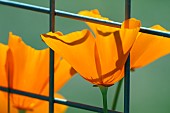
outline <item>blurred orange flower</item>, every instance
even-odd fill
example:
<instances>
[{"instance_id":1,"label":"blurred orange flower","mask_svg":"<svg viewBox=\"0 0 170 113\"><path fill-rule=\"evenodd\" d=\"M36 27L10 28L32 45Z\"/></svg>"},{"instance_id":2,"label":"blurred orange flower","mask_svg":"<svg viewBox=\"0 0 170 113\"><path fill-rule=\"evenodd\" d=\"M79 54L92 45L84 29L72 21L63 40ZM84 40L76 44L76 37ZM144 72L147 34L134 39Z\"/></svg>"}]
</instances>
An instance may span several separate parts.
<instances>
[{"instance_id":1,"label":"blurred orange flower","mask_svg":"<svg viewBox=\"0 0 170 113\"><path fill-rule=\"evenodd\" d=\"M96 85L110 86L124 77L124 65L131 48L137 36L138 32L140 28L140 21L133 18L128 20L124 21L121 27L122 28L116 28L88 22L87 23L90 27L94 34L94 35L88 30L86 29L81 31L77 31L66 35L64 35L60 32L58 32L54 33L50 32L46 34L42 34L41 36L45 43L51 48L59 54L65 59L73 66L76 71L80 73L80 75L88 81ZM91 11L81 11L79 14L103 19L108 20L107 18L102 17L98 11L99 10L93 10Z\"/></svg>"},{"instance_id":2,"label":"blurred orange flower","mask_svg":"<svg viewBox=\"0 0 170 113\"><path fill-rule=\"evenodd\" d=\"M0 113L8 113L8 98L4 96L4 93L7 94L7 93L1 91L0 92ZM18 113L18 110L11 105L10 106L10 112L13 113Z\"/></svg>"},{"instance_id":3,"label":"blurred orange flower","mask_svg":"<svg viewBox=\"0 0 170 113\"><path fill-rule=\"evenodd\" d=\"M48 102L46 101L42 101L41 104L40 104L31 110L28 110L24 112L26 113L48 113L49 109L48 111ZM8 113L8 97L7 99L4 95L4 92L1 92L0 90L0 103L1 101L0 106L0 113ZM67 108L68 107L60 104L56 104L55 102L54 107L54 113L65 113L65 112ZM11 104L10 105L10 113L19 113L18 109ZM64 97L59 94L56 94L55 92L55 97L58 98L63 99Z\"/></svg>"},{"instance_id":4,"label":"blurred orange flower","mask_svg":"<svg viewBox=\"0 0 170 113\"><path fill-rule=\"evenodd\" d=\"M7 65L7 56L9 48L8 46L1 43L0 44L0 54L1 52L0 59L0 73L1 71L0 75L0 79L1 77L0 82L0 86L7 87L8 83L7 82L7 75L8 73L7 68L8 70Z\"/></svg>"},{"instance_id":5,"label":"blurred orange flower","mask_svg":"<svg viewBox=\"0 0 170 113\"><path fill-rule=\"evenodd\" d=\"M170 39L165 37L154 35L143 33L139 33L139 34L130 52L131 56L131 69L133 70L137 68L139 68L145 66L161 57L166 55L170 53ZM166 31L168 32L168 31L159 25L156 25L150 28L158 30Z\"/></svg>"},{"instance_id":6,"label":"blurred orange flower","mask_svg":"<svg viewBox=\"0 0 170 113\"><path fill-rule=\"evenodd\" d=\"M1 71L0 76L0 86L7 87L8 85L7 81L7 77L8 71L6 70L8 70L7 66L8 68L7 63L7 56L9 48L8 46L1 43L0 44L0 54L1 52L0 59L0 73ZM7 93L0 91L0 113L8 113L8 102ZM17 110L12 108L11 106L11 112L13 113L17 113Z\"/></svg>"},{"instance_id":7,"label":"blurred orange flower","mask_svg":"<svg viewBox=\"0 0 170 113\"><path fill-rule=\"evenodd\" d=\"M0 75L2 77L1 81L2 85L7 87L7 82L8 78L7 73L8 71L10 81L9 83L11 88L20 90L37 94L48 96L49 84L49 48L41 50L37 50L25 44L20 37L16 36L11 33L9 35L8 47L9 46L8 52L6 52L6 56L3 58L4 60L4 65L6 65L5 61L7 61L8 66L8 70L4 71L5 74ZM71 78L74 73L75 75L75 70L63 59L61 59L59 55L55 54L55 64L54 69L55 67L55 74L54 72L55 78L54 82L55 80L54 92L56 92ZM10 96L13 106L14 107L18 109L29 111L29 110L33 112L31 113L37 113L33 111L35 107L41 107L43 104L43 101L36 99L28 97L15 94L10 94ZM65 111L67 107L62 105L56 105L61 107L62 111L62 112L59 113L62 113ZM45 107L48 108L48 104L44 104ZM3 71L4 66L1 66L1 67ZM4 47L8 48L7 46ZM5 60L6 57L7 60ZM4 54L5 56L5 51Z\"/></svg>"}]
</instances>

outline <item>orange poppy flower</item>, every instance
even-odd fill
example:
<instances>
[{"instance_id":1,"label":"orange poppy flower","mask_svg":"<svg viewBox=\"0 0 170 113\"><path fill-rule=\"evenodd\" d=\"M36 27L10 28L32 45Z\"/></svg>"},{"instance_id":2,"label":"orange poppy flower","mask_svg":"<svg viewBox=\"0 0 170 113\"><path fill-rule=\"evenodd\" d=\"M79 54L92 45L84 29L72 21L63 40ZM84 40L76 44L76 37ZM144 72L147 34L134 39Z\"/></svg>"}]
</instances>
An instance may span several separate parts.
<instances>
[{"instance_id":1,"label":"orange poppy flower","mask_svg":"<svg viewBox=\"0 0 170 113\"><path fill-rule=\"evenodd\" d=\"M140 21L139 21L135 19L131 19L124 21L120 29L116 28L97 24L93 23L87 23L93 31L94 35L88 30L86 29L81 31L77 31L66 35L64 35L60 32L58 32L54 33L50 32L46 34L42 34L41 36L45 43L51 48L59 54L65 59L73 66L76 71L80 73L80 75L88 81L96 85L110 86L111 85L123 78L124 74L124 65L128 55L130 51L130 49L135 40L137 35L140 28ZM93 10L91 11L86 11L80 12L80 14L104 19L108 19L103 17L102 17L97 10Z\"/></svg>"},{"instance_id":2,"label":"orange poppy flower","mask_svg":"<svg viewBox=\"0 0 170 113\"><path fill-rule=\"evenodd\" d=\"M139 68L144 66L152 62L161 57L170 53L170 39L165 37L154 35L143 33L139 33L139 34L130 52L131 54L131 69L134 70L135 68ZM164 31L168 31L159 25L156 25L150 28L160 30Z\"/></svg>"},{"instance_id":3,"label":"orange poppy flower","mask_svg":"<svg viewBox=\"0 0 170 113\"><path fill-rule=\"evenodd\" d=\"M22 41L20 37L16 36L11 33L9 35L9 41L8 43L9 49L7 53L8 68L10 83L10 88L16 89L20 90L37 94L44 95L48 96L49 76L49 48L41 50L36 50L31 47L27 45ZM54 82L55 80L54 92L58 91L72 76L75 72L73 68L63 59L61 60L59 55L55 54L55 64L54 69L55 67L55 74L54 72L55 78ZM43 101L36 99L35 99L28 97L15 94L10 95L13 106L18 109L27 110L32 110L43 102ZM7 75L2 75L5 76L3 80L1 78L0 80L2 80L2 83L7 83Z\"/></svg>"}]
</instances>

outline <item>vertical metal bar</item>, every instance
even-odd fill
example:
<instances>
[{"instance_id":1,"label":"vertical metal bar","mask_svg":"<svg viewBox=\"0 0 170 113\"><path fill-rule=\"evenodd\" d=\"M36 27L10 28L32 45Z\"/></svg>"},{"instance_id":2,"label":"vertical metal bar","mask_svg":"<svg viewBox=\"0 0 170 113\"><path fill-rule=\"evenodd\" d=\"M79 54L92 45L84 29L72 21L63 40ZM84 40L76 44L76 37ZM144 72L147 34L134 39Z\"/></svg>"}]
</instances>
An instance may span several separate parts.
<instances>
[{"instance_id":1,"label":"vertical metal bar","mask_svg":"<svg viewBox=\"0 0 170 113\"><path fill-rule=\"evenodd\" d=\"M10 77L9 73L10 73L8 68L8 99L7 97L8 101L7 99L8 105L8 113L10 113Z\"/></svg>"},{"instance_id":2,"label":"vertical metal bar","mask_svg":"<svg viewBox=\"0 0 170 113\"><path fill-rule=\"evenodd\" d=\"M50 72L49 81L49 113L54 113L54 52L51 48L50 51L50 57L49 61L50 59L49 72L50 70L49 74ZM50 0L50 21L49 19L50 23L50 27L49 30L53 32L55 31L55 0Z\"/></svg>"},{"instance_id":3,"label":"vertical metal bar","mask_svg":"<svg viewBox=\"0 0 170 113\"><path fill-rule=\"evenodd\" d=\"M7 104L8 107L7 112L10 113L10 90L9 92L10 87L8 90L8 99L7 97L8 101L7 99L8 104L7 102L8 106Z\"/></svg>"},{"instance_id":4,"label":"vertical metal bar","mask_svg":"<svg viewBox=\"0 0 170 113\"><path fill-rule=\"evenodd\" d=\"M125 70L124 85L124 113L129 113L130 109L129 110L130 106L130 55L129 55L127 60L125 64Z\"/></svg>"},{"instance_id":5,"label":"vertical metal bar","mask_svg":"<svg viewBox=\"0 0 170 113\"><path fill-rule=\"evenodd\" d=\"M125 71L124 86L124 113L129 113L130 111L130 53L128 57L128 58L125 64ZM129 19L131 15L131 0L125 0L125 19Z\"/></svg>"},{"instance_id":6,"label":"vertical metal bar","mask_svg":"<svg viewBox=\"0 0 170 113\"><path fill-rule=\"evenodd\" d=\"M131 0L125 0L125 19L127 19L131 18Z\"/></svg>"}]
</instances>

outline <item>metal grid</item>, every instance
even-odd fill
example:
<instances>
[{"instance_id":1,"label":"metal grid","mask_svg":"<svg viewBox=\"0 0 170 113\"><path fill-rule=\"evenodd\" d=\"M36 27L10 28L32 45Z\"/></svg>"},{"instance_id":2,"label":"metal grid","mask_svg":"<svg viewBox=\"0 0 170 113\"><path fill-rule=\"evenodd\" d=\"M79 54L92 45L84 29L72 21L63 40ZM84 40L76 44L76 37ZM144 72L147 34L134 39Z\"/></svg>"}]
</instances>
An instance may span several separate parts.
<instances>
[{"instance_id":1,"label":"metal grid","mask_svg":"<svg viewBox=\"0 0 170 113\"><path fill-rule=\"evenodd\" d=\"M80 15L72 13L59 10L55 10L55 0L50 0L50 8L41 7L39 6L33 5L17 2L5 0L0 0L0 4L1 4L14 7L38 12L43 13L45 13L49 15L49 24L50 22L49 31L55 32L55 16L59 16L63 17L77 20L90 22L97 23L109 26L120 27L121 25L121 23L112 21L108 21ZM48 101L49 103L49 113L53 113L54 111L54 103L57 103L81 109L97 112L103 112L101 107L92 106L80 103L69 101L65 99L54 98L54 51L50 49L50 62L49 66L50 70L49 83L49 97L47 96L40 95L31 93L9 88L4 87L0 86L0 90L3 91L10 93L13 93L30 97L42 100ZM125 65L125 69L124 88L124 113L129 113L130 103L129 104L130 96L130 55L129 55ZM170 37L170 32L166 32L152 29L144 27L140 27L140 32L157 35L160 36ZM125 0L125 19L129 19L131 15L131 0ZM110 113L121 113L121 112L110 110L107 111ZM10 112L10 110L7 111Z\"/></svg>"}]
</instances>

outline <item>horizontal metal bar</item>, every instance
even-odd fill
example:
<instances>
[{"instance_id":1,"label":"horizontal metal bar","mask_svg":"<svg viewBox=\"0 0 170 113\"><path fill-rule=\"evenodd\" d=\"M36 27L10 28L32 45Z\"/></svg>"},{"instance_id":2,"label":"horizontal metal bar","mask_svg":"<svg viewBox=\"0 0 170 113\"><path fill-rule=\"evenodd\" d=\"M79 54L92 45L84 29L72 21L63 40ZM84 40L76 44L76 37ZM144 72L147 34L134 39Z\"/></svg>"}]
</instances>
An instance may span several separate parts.
<instances>
[{"instance_id":1,"label":"horizontal metal bar","mask_svg":"<svg viewBox=\"0 0 170 113\"><path fill-rule=\"evenodd\" d=\"M144 27L140 27L140 32L145 33L151 34L155 35L162 36L170 38L170 32L160 31L162 30L157 30L149 28Z\"/></svg>"},{"instance_id":2,"label":"horizontal metal bar","mask_svg":"<svg viewBox=\"0 0 170 113\"><path fill-rule=\"evenodd\" d=\"M81 109L87 110L89 111L100 112L102 113L102 111L103 113L102 108L88 105L80 103L69 101L65 99L55 98L54 99L54 103L57 103L65 105L72 107L75 107ZM10 89L10 93L12 93L16 94L30 97L42 100L49 101L49 97L47 96L46 96L35 94L28 92L18 90L4 87L0 86L0 91L8 92ZM108 109L109 113L123 113L121 112L115 111L109 110Z\"/></svg>"},{"instance_id":3,"label":"horizontal metal bar","mask_svg":"<svg viewBox=\"0 0 170 113\"><path fill-rule=\"evenodd\" d=\"M10 90L10 93L19 94L17 95L22 95L34 98L47 101L49 100L47 96L46 96L35 94L32 93L19 90L13 89L9 88L11 89L4 87L0 86L0 90L7 92Z\"/></svg>"},{"instance_id":4,"label":"horizontal metal bar","mask_svg":"<svg viewBox=\"0 0 170 113\"><path fill-rule=\"evenodd\" d=\"M87 16L85 16L81 15L68 12L59 10L55 10L55 14L58 16L64 17L77 20L89 22L101 24L114 27L118 27L118 29L121 25L121 23L119 22L104 20L100 19Z\"/></svg>"},{"instance_id":5,"label":"horizontal metal bar","mask_svg":"<svg viewBox=\"0 0 170 113\"><path fill-rule=\"evenodd\" d=\"M110 21L99 19L94 18L86 16L84 16L72 13L59 10L55 10L55 15L63 17L65 17L77 20L91 22L105 25L109 26L120 27L121 25L121 23L119 22ZM49 8L42 7L40 6L32 5L24 3L17 2L13 1L5 0L0 0L0 4L11 6L24 9L30 10L43 13L49 14L50 12ZM168 32L157 30L152 29L144 27L140 27L140 32L156 35L160 36L169 37L170 39L170 32Z\"/></svg>"},{"instance_id":6,"label":"horizontal metal bar","mask_svg":"<svg viewBox=\"0 0 170 113\"><path fill-rule=\"evenodd\" d=\"M49 108L49 113L53 113L54 111L54 52L50 47L50 49L49 58L50 56L49 63L50 61L49 66L49 75L50 73L49 80L49 104L48 102L49 106L48 110ZM50 7L49 22L49 31L55 32L55 7L56 3L55 5L55 0L50 0Z\"/></svg>"},{"instance_id":7,"label":"horizontal metal bar","mask_svg":"<svg viewBox=\"0 0 170 113\"><path fill-rule=\"evenodd\" d=\"M43 13L49 14L50 10L51 9L39 6L28 4L14 1L6 0L0 0L0 4L14 7L19 8L30 10Z\"/></svg>"},{"instance_id":8,"label":"horizontal metal bar","mask_svg":"<svg viewBox=\"0 0 170 113\"><path fill-rule=\"evenodd\" d=\"M64 104L65 105L78 108L91 111L103 113L103 109L99 107L92 106L79 103L75 102L67 101L69 100L55 98L54 101L56 103ZM123 113L121 112L110 110L108 110L108 113Z\"/></svg>"},{"instance_id":9,"label":"horizontal metal bar","mask_svg":"<svg viewBox=\"0 0 170 113\"><path fill-rule=\"evenodd\" d=\"M104 20L91 17L81 15L68 12L57 10L55 10L55 14L58 16L64 17L77 20L91 22L105 25L109 26L116 27L120 28L121 24L121 23L113 21ZM144 27L140 27L140 32L151 34L155 35L162 36L170 38L170 32L160 31L162 30L156 30L149 28Z\"/></svg>"}]
</instances>

